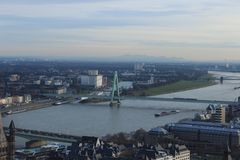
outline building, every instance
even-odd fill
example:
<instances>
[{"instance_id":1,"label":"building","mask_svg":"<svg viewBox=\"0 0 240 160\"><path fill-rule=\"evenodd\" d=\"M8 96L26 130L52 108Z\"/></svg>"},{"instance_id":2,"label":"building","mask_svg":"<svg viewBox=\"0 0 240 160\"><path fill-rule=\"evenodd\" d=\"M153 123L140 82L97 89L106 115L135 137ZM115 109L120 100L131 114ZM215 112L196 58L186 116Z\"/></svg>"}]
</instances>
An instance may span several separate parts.
<instances>
[{"instance_id":1,"label":"building","mask_svg":"<svg viewBox=\"0 0 240 160\"><path fill-rule=\"evenodd\" d=\"M168 148L166 149L168 149L170 154L173 156L173 160L190 160L190 150L188 150L188 149L185 145L169 144Z\"/></svg>"},{"instance_id":2,"label":"building","mask_svg":"<svg viewBox=\"0 0 240 160\"><path fill-rule=\"evenodd\" d=\"M95 137L83 136L80 143L84 145L85 144L90 144L94 146L95 147L99 147L101 144L101 142L99 138L97 137Z\"/></svg>"},{"instance_id":3,"label":"building","mask_svg":"<svg viewBox=\"0 0 240 160\"><path fill-rule=\"evenodd\" d=\"M101 88L103 84L103 76L101 75L82 75L78 78L80 78L80 85L85 86L87 86L95 88Z\"/></svg>"},{"instance_id":4,"label":"building","mask_svg":"<svg viewBox=\"0 0 240 160\"><path fill-rule=\"evenodd\" d=\"M15 149L15 126L13 121L11 121L9 128L9 134L6 136L3 129L2 120L1 113L0 116L0 160L14 160L15 158L14 159Z\"/></svg>"},{"instance_id":5,"label":"building","mask_svg":"<svg viewBox=\"0 0 240 160\"><path fill-rule=\"evenodd\" d=\"M206 109L206 112L200 113L195 114L194 120L199 121L205 121L217 123L222 123L222 124L226 123L226 120L227 116L226 116L228 112L226 114L226 107L222 105L214 105L210 104Z\"/></svg>"},{"instance_id":6,"label":"building","mask_svg":"<svg viewBox=\"0 0 240 160\"><path fill-rule=\"evenodd\" d=\"M55 94L63 94L67 93L67 88L65 87L59 87L55 90Z\"/></svg>"},{"instance_id":7,"label":"building","mask_svg":"<svg viewBox=\"0 0 240 160\"><path fill-rule=\"evenodd\" d=\"M171 144L170 144L166 147L168 148L163 148L159 145L156 145L144 146L138 150L135 156L135 160L190 160L190 151L185 145Z\"/></svg>"},{"instance_id":8,"label":"building","mask_svg":"<svg viewBox=\"0 0 240 160\"><path fill-rule=\"evenodd\" d=\"M10 75L9 79L11 82L15 82L19 80L20 78L21 77L17 74L13 74L11 75Z\"/></svg>"},{"instance_id":9,"label":"building","mask_svg":"<svg viewBox=\"0 0 240 160\"><path fill-rule=\"evenodd\" d=\"M41 84L41 80L34 80L33 83L35 85L40 85Z\"/></svg>"},{"instance_id":10,"label":"building","mask_svg":"<svg viewBox=\"0 0 240 160\"><path fill-rule=\"evenodd\" d=\"M41 93L48 94L63 94L67 93L67 88L63 86L47 86L43 88L41 88Z\"/></svg>"},{"instance_id":11,"label":"building","mask_svg":"<svg viewBox=\"0 0 240 160\"><path fill-rule=\"evenodd\" d=\"M181 121L183 122L176 123L172 123L165 126L166 129L176 137L177 137L182 140L186 141L197 142L201 142L209 144L217 145L222 146L228 144L232 147L239 147L240 145L240 130L236 128L230 128L229 126L218 123L207 122L187 121Z\"/></svg>"},{"instance_id":12,"label":"building","mask_svg":"<svg viewBox=\"0 0 240 160\"><path fill-rule=\"evenodd\" d=\"M99 70L88 70L88 75L93 76L97 76L99 74L98 71Z\"/></svg>"},{"instance_id":13,"label":"building","mask_svg":"<svg viewBox=\"0 0 240 160\"><path fill-rule=\"evenodd\" d=\"M218 123L225 123L225 110L226 110L224 106L220 105L216 107L215 111L216 112L212 114L212 118L213 122Z\"/></svg>"},{"instance_id":14,"label":"building","mask_svg":"<svg viewBox=\"0 0 240 160\"><path fill-rule=\"evenodd\" d=\"M24 102L27 103L31 102L32 99L30 94L25 94L24 97Z\"/></svg>"},{"instance_id":15,"label":"building","mask_svg":"<svg viewBox=\"0 0 240 160\"><path fill-rule=\"evenodd\" d=\"M135 72L139 72L144 71L144 63L136 63L138 64L134 64L134 70Z\"/></svg>"},{"instance_id":16,"label":"building","mask_svg":"<svg viewBox=\"0 0 240 160\"><path fill-rule=\"evenodd\" d=\"M84 160L100 160L107 159L105 160L113 159L117 158L119 154L119 150L118 147L107 144L105 144L102 142L100 142L99 138L95 137L85 137L87 136L83 137L82 138L79 142L75 142L71 145L70 150L68 157L69 160L77 160L75 159Z\"/></svg>"},{"instance_id":17,"label":"building","mask_svg":"<svg viewBox=\"0 0 240 160\"><path fill-rule=\"evenodd\" d=\"M1 120L0 125L0 160L7 160L8 152L8 143L3 129L2 122L1 113L0 115Z\"/></svg>"},{"instance_id":18,"label":"building","mask_svg":"<svg viewBox=\"0 0 240 160\"><path fill-rule=\"evenodd\" d=\"M6 97L5 100L5 104L12 104L13 102L13 101L12 97Z\"/></svg>"},{"instance_id":19,"label":"building","mask_svg":"<svg viewBox=\"0 0 240 160\"><path fill-rule=\"evenodd\" d=\"M135 83L136 85L140 85L144 86L153 85L154 83L154 77L152 76L150 76L149 79L137 81Z\"/></svg>"},{"instance_id":20,"label":"building","mask_svg":"<svg viewBox=\"0 0 240 160\"><path fill-rule=\"evenodd\" d=\"M107 77L103 77L102 84L103 87L106 87L108 85L108 81Z\"/></svg>"},{"instance_id":21,"label":"building","mask_svg":"<svg viewBox=\"0 0 240 160\"><path fill-rule=\"evenodd\" d=\"M53 85L55 86L59 86L63 85L63 81L61 80L56 79L58 80L53 80Z\"/></svg>"},{"instance_id":22,"label":"building","mask_svg":"<svg viewBox=\"0 0 240 160\"><path fill-rule=\"evenodd\" d=\"M153 147L151 148L143 148L141 149L137 152L134 160L173 160L173 156L169 154L168 153L168 152L163 149L158 151Z\"/></svg>"},{"instance_id":23,"label":"building","mask_svg":"<svg viewBox=\"0 0 240 160\"><path fill-rule=\"evenodd\" d=\"M31 100L31 95L26 94L23 96L16 96L8 97L1 99L0 100L0 104L4 105L8 105L22 103L26 102L24 103L29 103Z\"/></svg>"},{"instance_id":24,"label":"building","mask_svg":"<svg viewBox=\"0 0 240 160\"><path fill-rule=\"evenodd\" d=\"M52 84L52 80L45 80L44 84L47 86L51 85Z\"/></svg>"},{"instance_id":25,"label":"building","mask_svg":"<svg viewBox=\"0 0 240 160\"><path fill-rule=\"evenodd\" d=\"M83 86L81 87L94 88L99 88L103 87L103 86L105 82L103 78L103 76L98 73L98 70L88 70L87 74L78 76L77 80L77 84Z\"/></svg>"},{"instance_id":26,"label":"building","mask_svg":"<svg viewBox=\"0 0 240 160\"><path fill-rule=\"evenodd\" d=\"M47 143L42 145L28 148L16 150L16 153L15 158L18 160L62 160L66 159L65 156L65 152L66 146L58 143L53 143L55 142L47 144L49 143Z\"/></svg>"},{"instance_id":27,"label":"building","mask_svg":"<svg viewBox=\"0 0 240 160\"><path fill-rule=\"evenodd\" d=\"M12 103L16 103L14 104L19 103L23 103L24 101L24 97L22 96L13 96L12 99Z\"/></svg>"},{"instance_id":28,"label":"building","mask_svg":"<svg viewBox=\"0 0 240 160\"><path fill-rule=\"evenodd\" d=\"M15 133L16 135L15 130L15 125L13 121L12 120L9 126L9 135L7 136L8 146L8 160L15 160Z\"/></svg>"}]
</instances>

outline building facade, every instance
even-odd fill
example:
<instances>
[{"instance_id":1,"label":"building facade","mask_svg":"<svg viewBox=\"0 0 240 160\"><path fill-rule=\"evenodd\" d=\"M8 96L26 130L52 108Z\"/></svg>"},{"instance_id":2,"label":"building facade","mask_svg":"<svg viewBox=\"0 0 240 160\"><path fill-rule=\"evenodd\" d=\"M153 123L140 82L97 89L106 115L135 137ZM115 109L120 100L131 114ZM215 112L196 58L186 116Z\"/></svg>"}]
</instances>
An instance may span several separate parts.
<instances>
[{"instance_id":1,"label":"building facade","mask_svg":"<svg viewBox=\"0 0 240 160\"><path fill-rule=\"evenodd\" d=\"M101 75L81 75L80 78L80 84L84 86L88 86L96 88L101 88L103 84L103 76Z\"/></svg>"},{"instance_id":2,"label":"building facade","mask_svg":"<svg viewBox=\"0 0 240 160\"><path fill-rule=\"evenodd\" d=\"M215 113L212 114L212 118L213 122L218 123L225 123L225 115L226 117L225 110L226 110L224 106L221 105L217 107L216 106Z\"/></svg>"},{"instance_id":3,"label":"building facade","mask_svg":"<svg viewBox=\"0 0 240 160\"><path fill-rule=\"evenodd\" d=\"M169 152L173 157L173 160L190 160L190 150L188 150L188 148L184 145L170 144L168 148Z\"/></svg>"},{"instance_id":4,"label":"building facade","mask_svg":"<svg viewBox=\"0 0 240 160\"><path fill-rule=\"evenodd\" d=\"M0 160L7 160L8 156L8 142L3 129L2 122L1 113L0 115Z\"/></svg>"},{"instance_id":5,"label":"building facade","mask_svg":"<svg viewBox=\"0 0 240 160\"><path fill-rule=\"evenodd\" d=\"M15 126L13 121L11 121L9 128L9 134L6 136L3 129L2 120L1 113L0 116L0 160L15 160L15 156L14 158L15 152Z\"/></svg>"},{"instance_id":6,"label":"building facade","mask_svg":"<svg viewBox=\"0 0 240 160\"><path fill-rule=\"evenodd\" d=\"M182 122L169 124L165 127L169 132L174 134L174 136L178 137L182 140L188 141L192 141L208 143L209 144L220 145L220 146L228 144L232 147L239 147L240 145L240 133L239 129L235 128L230 128L227 126L223 125L219 123L206 122L202 122L186 121L187 122Z\"/></svg>"}]
</instances>

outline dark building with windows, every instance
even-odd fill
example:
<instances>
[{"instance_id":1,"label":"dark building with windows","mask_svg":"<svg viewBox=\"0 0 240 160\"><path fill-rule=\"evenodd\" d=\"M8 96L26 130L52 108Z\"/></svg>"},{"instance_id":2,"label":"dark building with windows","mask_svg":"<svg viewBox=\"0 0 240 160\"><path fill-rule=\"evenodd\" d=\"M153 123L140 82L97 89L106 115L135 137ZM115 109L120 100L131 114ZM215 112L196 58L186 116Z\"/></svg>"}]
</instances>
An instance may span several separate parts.
<instances>
[{"instance_id":1,"label":"dark building with windows","mask_svg":"<svg viewBox=\"0 0 240 160\"><path fill-rule=\"evenodd\" d=\"M11 121L9 128L9 134L7 135L5 135L3 128L2 122L2 118L0 113L0 160L14 160L15 158L14 159L15 149L15 126L13 121Z\"/></svg>"},{"instance_id":2,"label":"dark building with windows","mask_svg":"<svg viewBox=\"0 0 240 160\"><path fill-rule=\"evenodd\" d=\"M239 147L240 145L240 130L236 128L231 128L220 123L203 122L189 121L183 121L185 122L174 123L166 125L166 129L171 133L173 133L177 138L178 136L181 140L188 141L200 142L204 143L217 145L221 146L225 146L227 144L231 147Z\"/></svg>"}]
</instances>

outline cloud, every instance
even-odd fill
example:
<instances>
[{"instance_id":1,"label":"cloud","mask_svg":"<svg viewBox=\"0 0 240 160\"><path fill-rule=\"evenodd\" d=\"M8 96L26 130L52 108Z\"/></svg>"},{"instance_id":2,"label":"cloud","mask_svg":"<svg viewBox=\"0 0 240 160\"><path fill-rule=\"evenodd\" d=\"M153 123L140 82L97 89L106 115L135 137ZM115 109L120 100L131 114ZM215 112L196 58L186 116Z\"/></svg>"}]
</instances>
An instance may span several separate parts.
<instances>
[{"instance_id":1,"label":"cloud","mask_svg":"<svg viewBox=\"0 0 240 160\"><path fill-rule=\"evenodd\" d=\"M239 29L240 23L238 20L240 17L239 1L235 0L202 0L198 1L188 0L120 0L46 0L40 1L24 0L20 2L19 0L0 1L0 54L23 54L42 53L46 55L57 55L64 52L70 52L74 55L78 55L91 54L92 56L101 54L106 56L112 53L119 54L127 54L131 53L140 54L159 54L163 56L180 57L188 57L198 59L200 55L195 54L204 51L208 55L215 53L208 59L217 58L228 57L229 51L236 53L240 48L240 34ZM209 57L205 56L206 60Z\"/></svg>"}]
</instances>

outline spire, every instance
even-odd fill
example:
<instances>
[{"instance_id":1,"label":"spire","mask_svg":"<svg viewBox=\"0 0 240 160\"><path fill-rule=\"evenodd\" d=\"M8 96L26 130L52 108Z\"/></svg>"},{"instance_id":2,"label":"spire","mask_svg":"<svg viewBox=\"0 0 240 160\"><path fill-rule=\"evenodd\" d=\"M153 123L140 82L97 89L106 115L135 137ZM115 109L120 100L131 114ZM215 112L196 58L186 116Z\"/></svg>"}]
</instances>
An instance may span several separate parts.
<instances>
[{"instance_id":1,"label":"spire","mask_svg":"<svg viewBox=\"0 0 240 160\"><path fill-rule=\"evenodd\" d=\"M11 121L9 127L8 143L8 160L14 160L15 158L14 159L15 155L14 157L15 153L15 125L13 121Z\"/></svg>"},{"instance_id":2,"label":"spire","mask_svg":"<svg viewBox=\"0 0 240 160\"><path fill-rule=\"evenodd\" d=\"M9 128L10 129L15 130L15 125L13 119L10 123Z\"/></svg>"},{"instance_id":3,"label":"spire","mask_svg":"<svg viewBox=\"0 0 240 160\"><path fill-rule=\"evenodd\" d=\"M9 128L9 138L8 138L10 142L15 142L15 125L13 119L10 123Z\"/></svg>"}]
</instances>

